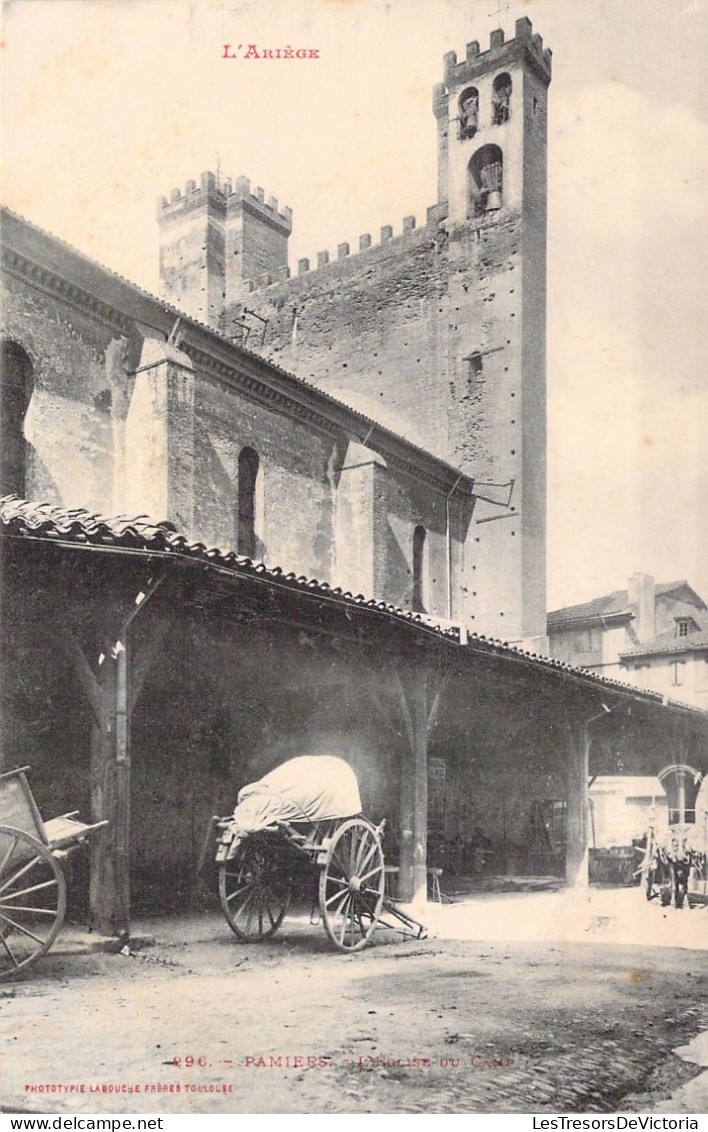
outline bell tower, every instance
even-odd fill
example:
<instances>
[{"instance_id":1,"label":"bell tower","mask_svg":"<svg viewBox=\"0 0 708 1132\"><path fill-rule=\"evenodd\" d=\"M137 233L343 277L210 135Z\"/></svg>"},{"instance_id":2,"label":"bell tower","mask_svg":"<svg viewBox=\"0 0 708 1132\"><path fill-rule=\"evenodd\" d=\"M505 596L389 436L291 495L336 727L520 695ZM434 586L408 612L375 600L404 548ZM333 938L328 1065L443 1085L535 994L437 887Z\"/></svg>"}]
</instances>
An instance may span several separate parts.
<instances>
[{"instance_id":1,"label":"bell tower","mask_svg":"<svg viewBox=\"0 0 708 1132\"><path fill-rule=\"evenodd\" d=\"M551 55L526 17L516 21L514 38L506 43L502 30L493 31L486 52L475 42L468 44L463 62L452 51L444 58L444 82L434 88L433 108L438 128L438 214L447 230L449 285L448 375L456 406L450 429L450 459L476 479L480 498L466 577L472 629L510 640L545 635L546 447L546 268L547 94L551 76Z\"/></svg>"}]
</instances>

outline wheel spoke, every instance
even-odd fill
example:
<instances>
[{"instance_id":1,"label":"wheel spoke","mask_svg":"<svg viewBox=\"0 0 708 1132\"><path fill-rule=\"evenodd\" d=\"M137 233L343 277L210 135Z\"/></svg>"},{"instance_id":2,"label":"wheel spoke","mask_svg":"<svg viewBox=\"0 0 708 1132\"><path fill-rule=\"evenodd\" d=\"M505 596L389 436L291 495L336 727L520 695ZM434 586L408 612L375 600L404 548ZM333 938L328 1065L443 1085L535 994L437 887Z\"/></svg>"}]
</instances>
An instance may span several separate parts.
<instances>
[{"instance_id":1,"label":"wheel spoke","mask_svg":"<svg viewBox=\"0 0 708 1132\"><path fill-rule=\"evenodd\" d=\"M351 904L351 899L342 912L342 922L339 937L340 944L344 945L344 938L346 931L348 920L348 915Z\"/></svg>"},{"instance_id":2,"label":"wheel spoke","mask_svg":"<svg viewBox=\"0 0 708 1132\"><path fill-rule=\"evenodd\" d=\"M248 904L252 899L254 895L254 890L252 885L247 894L243 900L234 911L234 916L237 916L243 913L244 910Z\"/></svg>"},{"instance_id":3,"label":"wheel spoke","mask_svg":"<svg viewBox=\"0 0 708 1132\"><path fill-rule=\"evenodd\" d=\"M341 951L358 951L365 947L375 929L381 909L383 897L384 864L382 848L376 829L364 818L353 818L340 824L334 829L329 853L320 877L319 898L324 927L332 943Z\"/></svg>"},{"instance_id":4,"label":"wheel spoke","mask_svg":"<svg viewBox=\"0 0 708 1132\"><path fill-rule=\"evenodd\" d=\"M13 920L2 912L0 912L0 918L8 923L16 930L31 938L36 942L43 947L46 941L32 932L21 924Z\"/></svg>"},{"instance_id":5,"label":"wheel spoke","mask_svg":"<svg viewBox=\"0 0 708 1132\"><path fill-rule=\"evenodd\" d=\"M340 889L344 889L348 888L348 881L344 879L337 877L329 876L327 879L327 883L333 885L337 885Z\"/></svg>"},{"instance_id":6,"label":"wheel spoke","mask_svg":"<svg viewBox=\"0 0 708 1132\"><path fill-rule=\"evenodd\" d=\"M250 882L235 890L230 894L225 897L229 903L238 896L243 893L253 889L253 884L254 883Z\"/></svg>"},{"instance_id":7,"label":"wheel spoke","mask_svg":"<svg viewBox=\"0 0 708 1132\"><path fill-rule=\"evenodd\" d=\"M6 880L4 884L0 888L0 895L8 888L12 886L19 878L28 872L33 867L43 859L40 856L36 855L12 876Z\"/></svg>"},{"instance_id":8,"label":"wheel spoke","mask_svg":"<svg viewBox=\"0 0 708 1132\"><path fill-rule=\"evenodd\" d=\"M0 980L12 977L19 969L27 969L51 946L62 924L66 907L65 884L61 869L50 847L23 830L0 825L0 842L4 846L11 840L10 850L3 852L3 866L5 870L0 888Z\"/></svg>"},{"instance_id":9,"label":"wheel spoke","mask_svg":"<svg viewBox=\"0 0 708 1132\"><path fill-rule=\"evenodd\" d=\"M327 906L337 899L341 899L341 902L337 908L332 910L332 914L336 916L340 912L349 893L348 888L345 888L343 892L338 892L336 893L325 901L325 906Z\"/></svg>"},{"instance_id":10,"label":"wheel spoke","mask_svg":"<svg viewBox=\"0 0 708 1132\"><path fill-rule=\"evenodd\" d=\"M356 916L359 924L360 933L363 938L366 934L366 929L363 923L362 918L361 911L359 905L357 904L356 912Z\"/></svg>"},{"instance_id":11,"label":"wheel spoke","mask_svg":"<svg viewBox=\"0 0 708 1132\"><path fill-rule=\"evenodd\" d=\"M19 968L20 964L15 956L8 943L5 936L0 929L0 942L4 948L16 968Z\"/></svg>"},{"instance_id":12,"label":"wheel spoke","mask_svg":"<svg viewBox=\"0 0 708 1132\"><path fill-rule=\"evenodd\" d=\"M370 861L375 854L378 848L376 843L374 840L369 850L358 863L357 866L357 871L359 875L362 870L366 868Z\"/></svg>"},{"instance_id":13,"label":"wheel spoke","mask_svg":"<svg viewBox=\"0 0 708 1132\"><path fill-rule=\"evenodd\" d=\"M9 912L24 912L53 917L56 915L56 909L14 905L15 904L9 906ZM7 907L7 906L4 902L0 902L0 916Z\"/></svg>"},{"instance_id":14,"label":"wheel spoke","mask_svg":"<svg viewBox=\"0 0 708 1132\"><path fill-rule=\"evenodd\" d=\"M5 869L18 844L18 839L15 835L12 840L10 845L0 865L0 877L4 874Z\"/></svg>"},{"instance_id":15,"label":"wheel spoke","mask_svg":"<svg viewBox=\"0 0 708 1132\"><path fill-rule=\"evenodd\" d=\"M355 937L356 929L355 931L356 909L356 899L353 897L349 912L349 934L350 944L353 948L355 941Z\"/></svg>"},{"instance_id":16,"label":"wheel spoke","mask_svg":"<svg viewBox=\"0 0 708 1132\"><path fill-rule=\"evenodd\" d=\"M240 845L229 872L223 864L219 874L219 890L222 908L233 932L243 941L258 941L273 935L281 924L290 902L290 886L281 877L279 868L281 860L277 842L272 835L262 836L255 834L250 836ZM233 887L233 892L227 893L227 884L229 880Z\"/></svg>"},{"instance_id":17,"label":"wheel spoke","mask_svg":"<svg viewBox=\"0 0 708 1132\"><path fill-rule=\"evenodd\" d=\"M2 902L9 901L49 887L58 887L58 882L56 878L47 881L18 890L14 892L1 895Z\"/></svg>"},{"instance_id":18,"label":"wheel spoke","mask_svg":"<svg viewBox=\"0 0 708 1132\"><path fill-rule=\"evenodd\" d=\"M336 850L332 851L331 861L336 861L343 875L346 879L347 884L352 874L348 865L344 862Z\"/></svg>"},{"instance_id":19,"label":"wheel spoke","mask_svg":"<svg viewBox=\"0 0 708 1132\"><path fill-rule=\"evenodd\" d=\"M253 905L250 906L246 922L246 933L248 934L250 930L253 920L254 910Z\"/></svg>"},{"instance_id":20,"label":"wheel spoke","mask_svg":"<svg viewBox=\"0 0 708 1132\"><path fill-rule=\"evenodd\" d=\"M361 883L370 877L375 875L381 872L381 867L377 865L375 868L364 874L359 874L358 878Z\"/></svg>"}]
</instances>

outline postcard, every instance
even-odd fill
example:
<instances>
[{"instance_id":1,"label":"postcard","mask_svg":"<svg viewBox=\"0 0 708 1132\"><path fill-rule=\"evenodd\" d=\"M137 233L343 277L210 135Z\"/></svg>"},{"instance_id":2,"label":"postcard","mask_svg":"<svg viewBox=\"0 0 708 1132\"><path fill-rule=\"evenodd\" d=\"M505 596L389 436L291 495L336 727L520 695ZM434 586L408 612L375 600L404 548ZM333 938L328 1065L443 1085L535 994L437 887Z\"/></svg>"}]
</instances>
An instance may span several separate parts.
<instances>
[{"instance_id":1,"label":"postcard","mask_svg":"<svg viewBox=\"0 0 708 1132\"><path fill-rule=\"evenodd\" d=\"M706 509L708 118L704 61L708 5L691 0L5 0L3 17L2 412L0 527L3 583L2 752L0 759L0 1113L68 1116L279 1113L592 1114L675 1113L692 1129L707 1101L708 976L708 543Z\"/></svg>"}]
</instances>

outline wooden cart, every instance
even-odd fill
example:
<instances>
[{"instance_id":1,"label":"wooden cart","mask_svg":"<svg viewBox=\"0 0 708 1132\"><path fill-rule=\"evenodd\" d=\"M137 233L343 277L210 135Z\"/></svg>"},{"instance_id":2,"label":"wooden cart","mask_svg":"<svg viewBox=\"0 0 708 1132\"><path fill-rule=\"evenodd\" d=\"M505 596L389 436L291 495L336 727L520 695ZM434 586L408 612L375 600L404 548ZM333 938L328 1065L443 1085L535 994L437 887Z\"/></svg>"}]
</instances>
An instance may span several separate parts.
<instances>
[{"instance_id":1,"label":"wooden cart","mask_svg":"<svg viewBox=\"0 0 708 1132\"><path fill-rule=\"evenodd\" d=\"M416 939L425 938L425 927L406 913L399 903L385 893L385 866L382 838L384 823L377 827L362 816L315 822L278 821L270 828L247 835L230 857L234 833L233 818L212 818L212 828L219 832L216 857L219 873L219 894L225 917L235 935L244 942L258 942L273 936L282 923L290 904L294 886L308 875L317 887L313 903L318 912L329 940L340 952L356 952L366 947L379 925Z\"/></svg>"},{"instance_id":2,"label":"wooden cart","mask_svg":"<svg viewBox=\"0 0 708 1132\"><path fill-rule=\"evenodd\" d=\"M66 913L66 884L62 864L66 857L96 829L108 824L105 820L89 826L77 820L75 811L44 823L26 777L29 766L0 774L0 982L27 969L51 947L61 928Z\"/></svg>"}]
</instances>

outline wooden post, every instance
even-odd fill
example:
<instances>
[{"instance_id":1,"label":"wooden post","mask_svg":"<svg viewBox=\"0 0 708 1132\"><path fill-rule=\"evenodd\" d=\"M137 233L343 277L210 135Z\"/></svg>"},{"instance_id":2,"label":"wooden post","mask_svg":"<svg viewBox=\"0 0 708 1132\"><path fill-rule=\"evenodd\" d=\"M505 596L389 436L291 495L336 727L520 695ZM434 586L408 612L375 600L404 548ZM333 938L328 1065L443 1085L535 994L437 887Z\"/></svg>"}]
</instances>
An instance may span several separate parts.
<instances>
[{"instance_id":1,"label":"wooden post","mask_svg":"<svg viewBox=\"0 0 708 1132\"><path fill-rule=\"evenodd\" d=\"M427 899L427 829L428 775L427 760L429 723L428 700L428 682L426 670L422 668L410 669L403 680L398 670L394 670L399 684L402 705L409 743L408 758L402 767L400 799L400 826L399 897L406 901Z\"/></svg>"},{"instance_id":2,"label":"wooden post","mask_svg":"<svg viewBox=\"0 0 708 1132\"><path fill-rule=\"evenodd\" d=\"M114 848L114 929L118 935L128 937L130 924L130 800L131 778L130 737L130 720L128 694L128 640L127 634L115 645L115 742L114 746L115 768L115 796L114 819L115 825Z\"/></svg>"},{"instance_id":3,"label":"wooden post","mask_svg":"<svg viewBox=\"0 0 708 1132\"><path fill-rule=\"evenodd\" d=\"M128 939L130 931L130 821L131 799L131 728L132 714L150 665L166 629L166 622L161 622L151 631L143 622L142 647L138 651L138 664L133 663L133 650L129 630L138 614L164 581L164 574L148 583L141 602L132 605L129 612L115 611L111 621L119 627L106 637L100 684L102 692L100 720L92 739L92 820L108 819L110 825L92 840L90 895L92 922L97 929Z\"/></svg>"},{"instance_id":4,"label":"wooden post","mask_svg":"<svg viewBox=\"0 0 708 1132\"><path fill-rule=\"evenodd\" d=\"M566 853L565 871L566 881L569 885L579 887L588 886L588 807L589 803L588 780L590 738L588 724L577 721L571 717L568 721L568 730L569 742L568 747Z\"/></svg>"},{"instance_id":5,"label":"wooden post","mask_svg":"<svg viewBox=\"0 0 708 1132\"><path fill-rule=\"evenodd\" d=\"M114 744L116 729L116 715L117 669L110 640L104 640L103 657L99 672L100 709L98 719L94 720L91 738L91 789L92 821L107 819L110 824L91 838L90 899L91 918L94 929L105 934L121 934L115 915L115 849L116 781Z\"/></svg>"},{"instance_id":6,"label":"wooden post","mask_svg":"<svg viewBox=\"0 0 708 1132\"><path fill-rule=\"evenodd\" d=\"M163 574L147 583L140 601L104 610L102 657L96 674L74 634L67 628L60 630L61 640L92 711L90 750L91 822L108 821L108 826L95 832L90 839L90 908L92 925L97 931L127 939L130 931L130 872L131 726L132 713L152 662L167 629L167 621L141 621L137 649L133 646L128 629L164 580Z\"/></svg>"}]
</instances>

